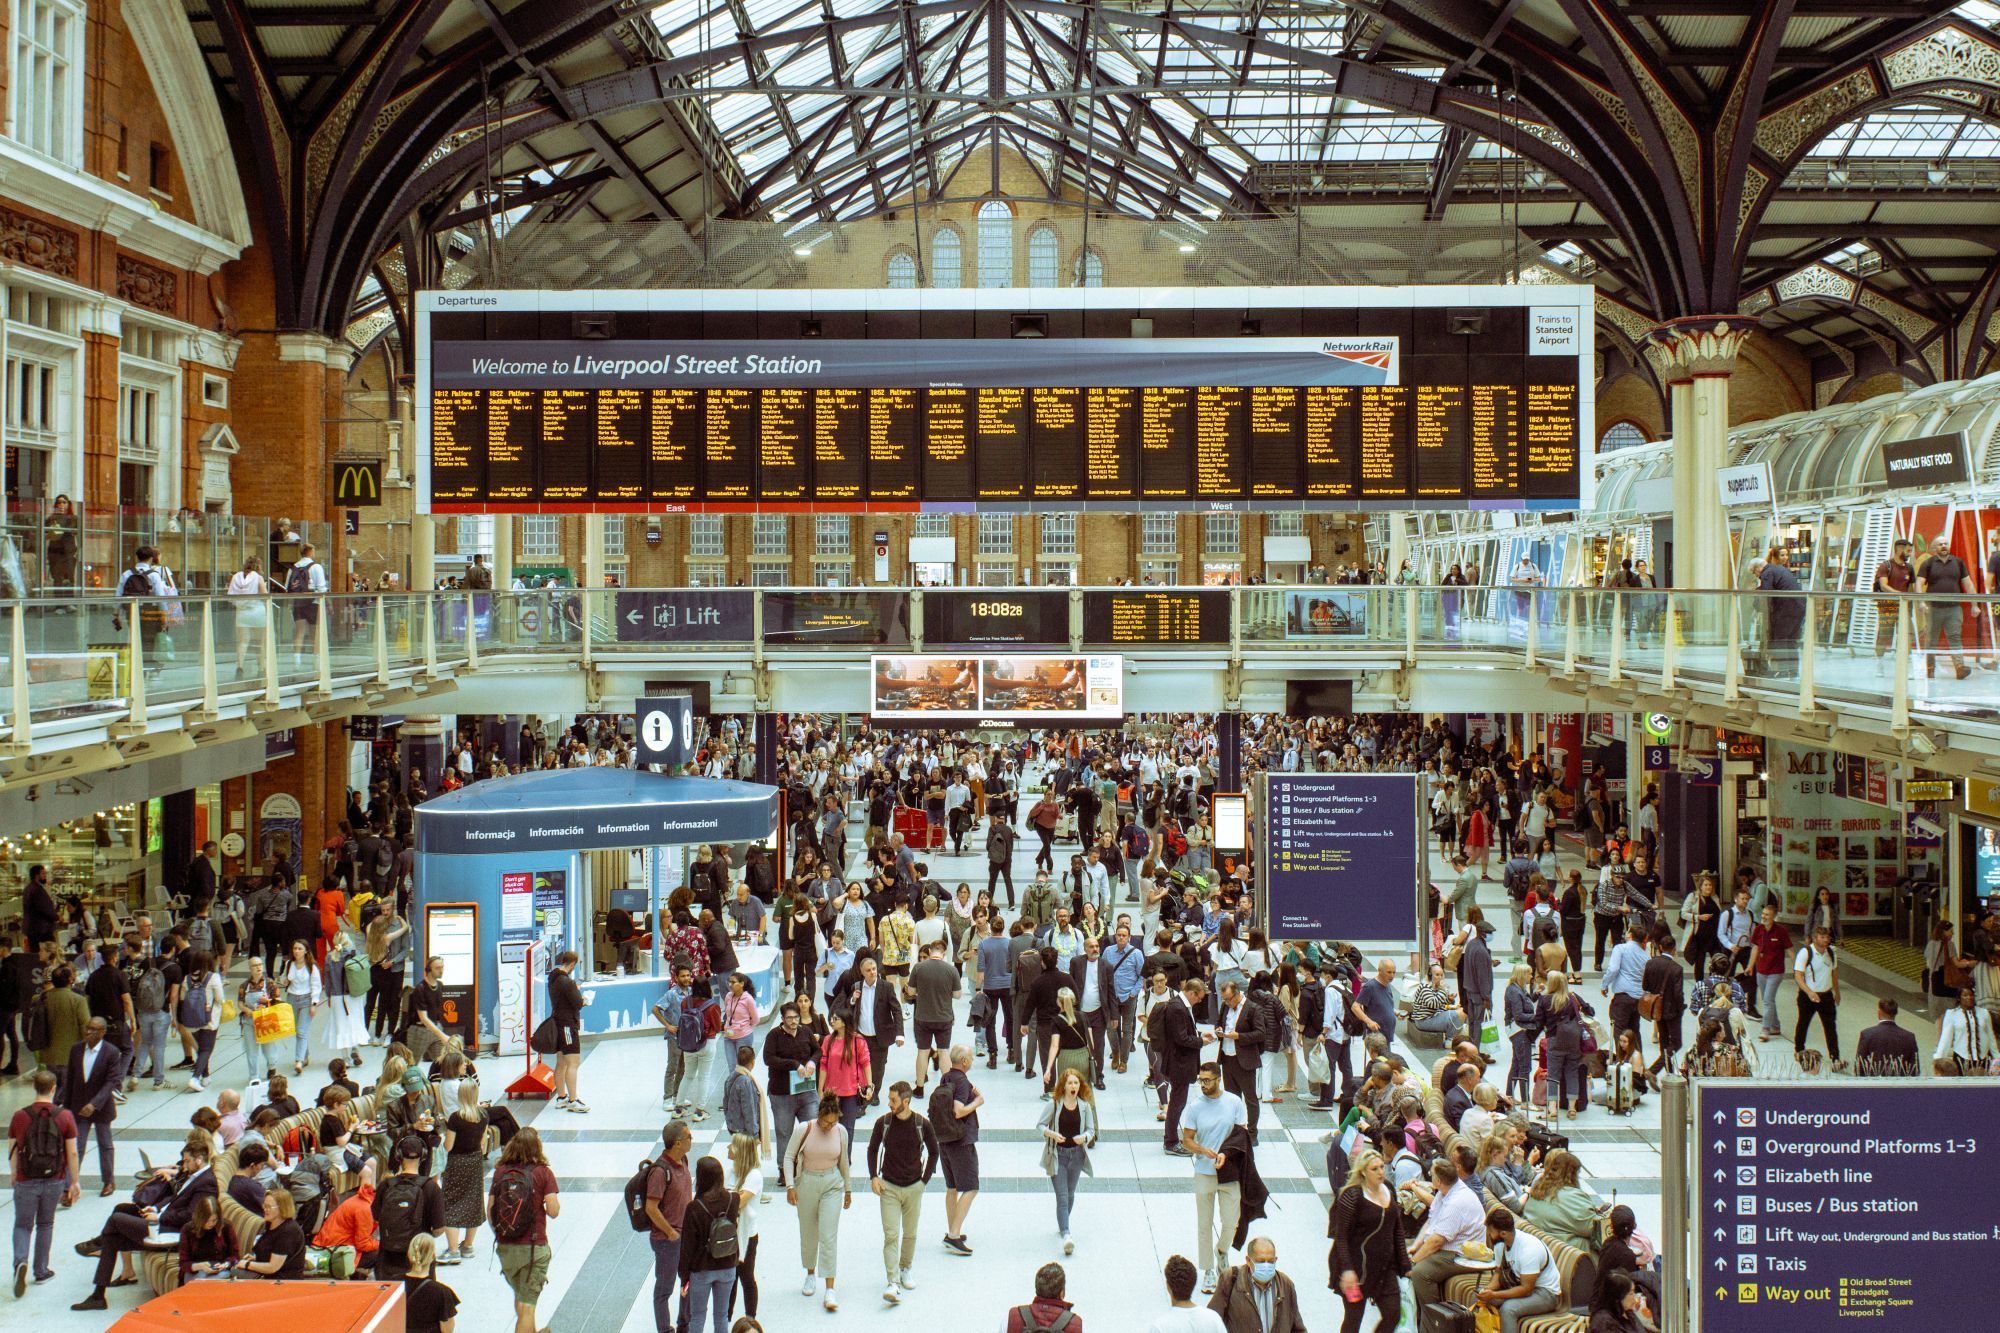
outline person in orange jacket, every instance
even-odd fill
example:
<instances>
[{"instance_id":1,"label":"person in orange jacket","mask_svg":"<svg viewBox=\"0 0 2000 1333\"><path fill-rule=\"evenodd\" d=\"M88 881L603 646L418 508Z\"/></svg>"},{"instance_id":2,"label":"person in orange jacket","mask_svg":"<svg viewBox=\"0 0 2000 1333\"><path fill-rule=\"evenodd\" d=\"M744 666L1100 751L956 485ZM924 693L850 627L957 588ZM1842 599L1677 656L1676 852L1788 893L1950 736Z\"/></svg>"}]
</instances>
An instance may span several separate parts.
<instances>
[{"instance_id":1,"label":"person in orange jacket","mask_svg":"<svg viewBox=\"0 0 2000 1333\"><path fill-rule=\"evenodd\" d=\"M376 1223L372 1209L377 1171L377 1159L371 1157L360 1172L360 1183L355 1193L342 1201L328 1217L313 1238L312 1245L324 1248L346 1245L354 1247L357 1257L354 1277L359 1278L374 1268L379 1245Z\"/></svg>"},{"instance_id":2,"label":"person in orange jacket","mask_svg":"<svg viewBox=\"0 0 2000 1333\"><path fill-rule=\"evenodd\" d=\"M325 879L316 896L321 928L320 937L315 946L317 963L323 967L330 942L338 938L341 920L346 910L346 896L339 886L339 882L330 876Z\"/></svg>"}]
</instances>

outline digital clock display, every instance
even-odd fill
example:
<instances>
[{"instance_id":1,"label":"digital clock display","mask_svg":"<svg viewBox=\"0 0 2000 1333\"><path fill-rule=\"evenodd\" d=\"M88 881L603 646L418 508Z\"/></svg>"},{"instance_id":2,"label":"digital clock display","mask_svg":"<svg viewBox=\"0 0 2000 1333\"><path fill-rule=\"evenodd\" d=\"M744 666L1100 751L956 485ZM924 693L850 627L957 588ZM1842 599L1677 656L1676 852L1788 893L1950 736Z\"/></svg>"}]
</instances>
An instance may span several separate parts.
<instances>
[{"instance_id":1,"label":"digital clock display","mask_svg":"<svg viewBox=\"0 0 2000 1333\"><path fill-rule=\"evenodd\" d=\"M924 637L926 645L936 647L999 644L1029 647L1067 647L1070 641L1069 592L1061 589L1025 589L958 591L931 589L923 593Z\"/></svg>"}]
</instances>

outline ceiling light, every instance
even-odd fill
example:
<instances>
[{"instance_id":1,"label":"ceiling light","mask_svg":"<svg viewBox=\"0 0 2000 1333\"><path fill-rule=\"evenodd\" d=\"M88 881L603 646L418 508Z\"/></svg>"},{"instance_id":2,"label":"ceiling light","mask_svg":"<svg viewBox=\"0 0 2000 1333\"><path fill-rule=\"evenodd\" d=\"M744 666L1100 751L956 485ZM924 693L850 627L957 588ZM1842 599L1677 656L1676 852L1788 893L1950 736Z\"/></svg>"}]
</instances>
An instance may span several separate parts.
<instances>
[{"instance_id":1,"label":"ceiling light","mask_svg":"<svg viewBox=\"0 0 2000 1333\"><path fill-rule=\"evenodd\" d=\"M1183 254L1190 254L1195 253L1197 248L1194 244L1188 243L1181 243L1178 248L1179 252Z\"/></svg>"},{"instance_id":2,"label":"ceiling light","mask_svg":"<svg viewBox=\"0 0 2000 1333\"><path fill-rule=\"evenodd\" d=\"M812 250L807 247L796 247L793 251L795 256L803 259L810 258L812 254Z\"/></svg>"}]
</instances>

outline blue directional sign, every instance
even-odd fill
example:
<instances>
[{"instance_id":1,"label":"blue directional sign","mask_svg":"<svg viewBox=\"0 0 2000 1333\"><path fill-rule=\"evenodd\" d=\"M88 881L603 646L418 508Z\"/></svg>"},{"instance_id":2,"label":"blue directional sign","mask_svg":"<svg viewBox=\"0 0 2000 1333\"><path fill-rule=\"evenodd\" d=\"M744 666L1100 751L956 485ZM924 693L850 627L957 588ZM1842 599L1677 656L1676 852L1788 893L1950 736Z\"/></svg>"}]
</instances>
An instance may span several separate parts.
<instances>
[{"instance_id":1,"label":"blue directional sign","mask_svg":"<svg viewBox=\"0 0 2000 1333\"><path fill-rule=\"evenodd\" d=\"M1263 872L1266 881L1268 934L1278 939L1331 938L1358 942L1410 944L1418 937L1426 844L1420 819L1421 779L1412 774L1272 773L1265 776Z\"/></svg>"},{"instance_id":2,"label":"blue directional sign","mask_svg":"<svg viewBox=\"0 0 2000 1333\"><path fill-rule=\"evenodd\" d=\"M1873 1333L1939 1333L1980 1323L1965 1307L1969 1275L1993 1273L2000 1264L2000 1147L1985 1132L2000 1120L2000 1087L1986 1082L1858 1079L1773 1085L1735 1079L1697 1084L1693 1269L1698 1333L1821 1333L1855 1319Z\"/></svg>"}]
</instances>

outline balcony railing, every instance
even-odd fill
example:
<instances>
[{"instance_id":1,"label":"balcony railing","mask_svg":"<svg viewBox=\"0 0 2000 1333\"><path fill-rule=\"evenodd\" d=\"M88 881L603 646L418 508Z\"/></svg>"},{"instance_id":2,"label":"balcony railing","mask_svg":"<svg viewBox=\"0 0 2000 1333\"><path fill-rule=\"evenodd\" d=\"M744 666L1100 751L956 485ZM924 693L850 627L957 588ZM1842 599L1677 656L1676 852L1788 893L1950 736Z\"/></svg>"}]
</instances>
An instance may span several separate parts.
<instances>
[{"instance_id":1,"label":"balcony railing","mask_svg":"<svg viewBox=\"0 0 2000 1333\"><path fill-rule=\"evenodd\" d=\"M184 597L172 600L101 598L27 599L0 605L0 678L10 686L1 715L17 753L40 727L78 717L127 714L136 723L162 704L193 703L213 711L225 697L257 696L275 707L287 690L331 692L334 686L554 660L590 667L601 659L708 651L762 660L960 647L925 642L922 590L676 588ZM1830 705L1884 711L1895 728L1919 719L2000 719L2000 652L1995 651L1995 600L1904 595L1309 585L1195 590L1228 598L1227 641L1211 619L1206 642L1144 644L1084 641L1080 612L1070 617L1069 649L1196 657L1250 666L1397 662L1416 666L1475 655L1483 662L1665 690L1700 689L1731 703L1752 695L1807 716ZM836 620L801 620L801 607L841 609ZM981 596L1005 598L1008 589L978 589Z\"/></svg>"}]
</instances>

